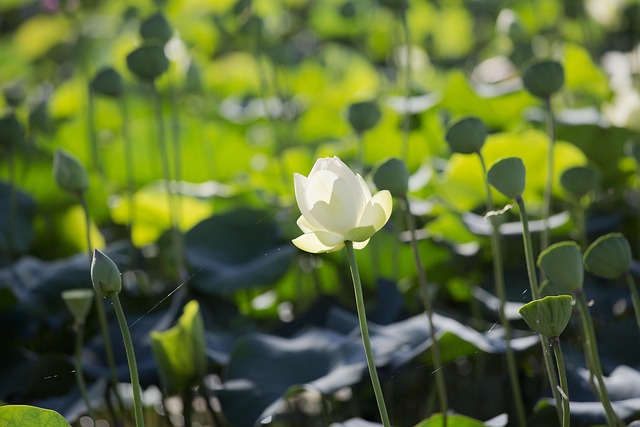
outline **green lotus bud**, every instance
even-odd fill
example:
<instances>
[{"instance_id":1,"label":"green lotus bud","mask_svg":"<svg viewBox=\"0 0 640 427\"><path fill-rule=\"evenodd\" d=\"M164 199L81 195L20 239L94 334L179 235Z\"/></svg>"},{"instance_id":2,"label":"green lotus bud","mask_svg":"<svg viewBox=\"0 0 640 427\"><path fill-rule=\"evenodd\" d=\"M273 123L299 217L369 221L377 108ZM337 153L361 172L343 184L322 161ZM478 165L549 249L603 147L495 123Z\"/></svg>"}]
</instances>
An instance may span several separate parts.
<instances>
[{"instance_id":1,"label":"green lotus bud","mask_svg":"<svg viewBox=\"0 0 640 427\"><path fill-rule=\"evenodd\" d=\"M151 348L158 367L161 382L167 395L182 394L191 387L197 384L206 373L207 369L204 322L197 301L190 301L185 307L182 315L175 326L165 331L159 332L155 331L151 332Z\"/></svg>"},{"instance_id":2,"label":"green lotus bud","mask_svg":"<svg viewBox=\"0 0 640 427\"><path fill-rule=\"evenodd\" d=\"M465 117L453 123L449 128L445 137L452 151L463 154L472 154L480 151L486 139L487 134L487 130L483 122L478 117Z\"/></svg>"},{"instance_id":3,"label":"green lotus bud","mask_svg":"<svg viewBox=\"0 0 640 427\"><path fill-rule=\"evenodd\" d=\"M409 172L404 162L396 158L391 158L379 165L373 175L373 180L376 186L380 190L389 190L393 196L398 197L405 195L408 190Z\"/></svg>"},{"instance_id":4,"label":"green lotus bud","mask_svg":"<svg viewBox=\"0 0 640 427\"><path fill-rule=\"evenodd\" d=\"M91 89L97 93L111 97L119 97L123 92L123 84L121 76L113 68L104 68L97 72L91 83Z\"/></svg>"},{"instance_id":5,"label":"green lotus bud","mask_svg":"<svg viewBox=\"0 0 640 427\"><path fill-rule=\"evenodd\" d=\"M379 121L381 117L381 112L376 102L372 101L367 101L351 104L348 109L348 120L354 130L360 134L374 127Z\"/></svg>"},{"instance_id":6,"label":"green lotus bud","mask_svg":"<svg viewBox=\"0 0 640 427\"><path fill-rule=\"evenodd\" d=\"M611 280L620 278L630 270L632 263L632 255L630 245L627 239L620 233L609 233L599 238L588 247L584 255L584 265L586 270L596 276Z\"/></svg>"},{"instance_id":7,"label":"green lotus bud","mask_svg":"<svg viewBox=\"0 0 640 427\"><path fill-rule=\"evenodd\" d=\"M84 323L92 305L95 294L93 290L86 288L79 288L75 289L64 290L61 294L61 296L70 312L73 316L76 323L80 324Z\"/></svg>"},{"instance_id":8,"label":"green lotus bud","mask_svg":"<svg viewBox=\"0 0 640 427\"><path fill-rule=\"evenodd\" d=\"M23 140L23 129L15 114L9 113L0 119L0 147L5 147L9 149L15 148L21 144Z\"/></svg>"},{"instance_id":9,"label":"green lotus bud","mask_svg":"<svg viewBox=\"0 0 640 427\"><path fill-rule=\"evenodd\" d=\"M526 173L524 165L520 158L512 157L499 160L493 165L488 172L487 177L488 182L497 190L508 198L517 199L522 195L525 187L525 179Z\"/></svg>"},{"instance_id":10,"label":"green lotus bud","mask_svg":"<svg viewBox=\"0 0 640 427\"><path fill-rule=\"evenodd\" d=\"M563 67L559 62L548 60L534 60L525 70L522 77L525 88L533 95L540 98L548 98L552 95L560 90L564 83L564 72Z\"/></svg>"},{"instance_id":11,"label":"green lotus bud","mask_svg":"<svg viewBox=\"0 0 640 427\"><path fill-rule=\"evenodd\" d=\"M91 277L94 288L97 294L103 297L107 297L114 293L119 293L122 288L122 281L120 271L114 262L106 255L97 249L94 249L93 259L91 266Z\"/></svg>"},{"instance_id":12,"label":"green lotus bud","mask_svg":"<svg viewBox=\"0 0 640 427\"><path fill-rule=\"evenodd\" d=\"M154 45L147 45L138 48L129 54L126 59L129 70L142 80L152 81L164 73L169 68L169 63L164 53L164 50L162 46Z\"/></svg>"},{"instance_id":13,"label":"green lotus bud","mask_svg":"<svg viewBox=\"0 0 640 427\"><path fill-rule=\"evenodd\" d=\"M48 110L48 105L46 101L42 101L38 103L30 110L28 121L30 130L38 130L44 132L49 132L52 128L52 121L49 115Z\"/></svg>"},{"instance_id":14,"label":"green lotus bud","mask_svg":"<svg viewBox=\"0 0 640 427\"><path fill-rule=\"evenodd\" d=\"M141 23L140 30L141 37L147 41L163 45L170 40L173 34L173 30L170 25L162 13L156 13Z\"/></svg>"},{"instance_id":15,"label":"green lotus bud","mask_svg":"<svg viewBox=\"0 0 640 427\"><path fill-rule=\"evenodd\" d=\"M522 306L519 310L520 314L530 328L535 332L548 338L558 337L565 329L570 319L572 311L572 297L568 295L561 295L559 296L549 296L532 301Z\"/></svg>"},{"instance_id":16,"label":"green lotus bud","mask_svg":"<svg viewBox=\"0 0 640 427\"><path fill-rule=\"evenodd\" d=\"M4 87L3 94L8 105L14 108L18 107L22 103L26 96L26 91L23 83L19 81L16 81Z\"/></svg>"},{"instance_id":17,"label":"green lotus bud","mask_svg":"<svg viewBox=\"0 0 640 427\"><path fill-rule=\"evenodd\" d=\"M580 248L577 243L570 241L565 241L550 246L541 253L538 259L538 265L549 280L555 285L567 292L574 292L583 288L584 270Z\"/></svg>"},{"instance_id":18,"label":"green lotus bud","mask_svg":"<svg viewBox=\"0 0 640 427\"><path fill-rule=\"evenodd\" d=\"M629 140L625 145L625 150L626 154L634 158L637 163L640 163L640 141L636 140Z\"/></svg>"},{"instance_id":19,"label":"green lotus bud","mask_svg":"<svg viewBox=\"0 0 640 427\"><path fill-rule=\"evenodd\" d=\"M62 149L58 148L54 154L53 165L53 172L54 178L58 186L63 190L69 193L76 195L84 193L89 188L89 179L85 168L73 155Z\"/></svg>"},{"instance_id":20,"label":"green lotus bud","mask_svg":"<svg viewBox=\"0 0 640 427\"><path fill-rule=\"evenodd\" d=\"M576 166L568 169L564 171L560 179L561 184L566 191L579 200L588 194L598 189L600 182L600 174L595 169L584 166Z\"/></svg>"}]
</instances>

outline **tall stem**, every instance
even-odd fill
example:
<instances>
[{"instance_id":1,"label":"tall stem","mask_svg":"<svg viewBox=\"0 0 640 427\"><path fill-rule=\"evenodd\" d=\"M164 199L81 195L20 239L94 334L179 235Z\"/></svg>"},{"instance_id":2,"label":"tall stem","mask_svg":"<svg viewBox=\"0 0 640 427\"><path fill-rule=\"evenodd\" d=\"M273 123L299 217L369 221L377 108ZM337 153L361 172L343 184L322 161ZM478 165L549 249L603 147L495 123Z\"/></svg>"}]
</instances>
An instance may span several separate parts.
<instances>
[{"instance_id":1,"label":"tall stem","mask_svg":"<svg viewBox=\"0 0 640 427\"><path fill-rule=\"evenodd\" d=\"M553 184L554 156L555 138L555 125L553 115L553 111L550 97L545 98L546 123L546 127L549 140L547 159L547 169L546 182L544 192L542 218L544 222L543 229L541 233L540 248L541 251L545 249L549 244L549 219L551 212L551 207Z\"/></svg>"},{"instance_id":2,"label":"tall stem","mask_svg":"<svg viewBox=\"0 0 640 427\"><path fill-rule=\"evenodd\" d=\"M639 331L640 331L640 298L635 281L633 277L630 273L625 273L625 281L627 282L630 292L636 320Z\"/></svg>"},{"instance_id":3,"label":"tall stem","mask_svg":"<svg viewBox=\"0 0 640 427\"><path fill-rule=\"evenodd\" d=\"M75 324L75 331L76 335L75 340L75 348L74 352L75 364L75 375L78 386L89 415L92 420L97 421L97 419L93 410L88 394L84 378L81 359L82 349L84 341L84 322L79 322Z\"/></svg>"},{"instance_id":4,"label":"tall stem","mask_svg":"<svg viewBox=\"0 0 640 427\"><path fill-rule=\"evenodd\" d=\"M119 298L118 293L114 292L110 296L117 317L124 343L132 385L134 402L135 422L137 427L143 427L144 425L143 410L141 396L141 391L135 354L133 344L126 320Z\"/></svg>"},{"instance_id":5,"label":"tall stem","mask_svg":"<svg viewBox=\"0 0 640 427\"><path fill-rule=\"evenodd\" d=\"M410 32L407 18L407 14L404 10L400 17L402 25L404 37L406 54L405 75L405 108L402 129L402 158L405 163L408 161L409 141L410 107L411 75L411 47Z\"/></svg>"},{"instance_id":6,"label":"tall stem","mask_svg":"<svg viewBox=\"0 0 640 427\"><path fill-rule=\"evenodd\" d=\"M562 395L562 427L570 427L570 403L567 379L563 356L558 337L550 338L550 345L553 349L556 361Z\"/></svg>"},{"instance_id":7,"label":"tall stem","mask_svg":"<svg viewBox=\"0 0 640 427\"><path fill-rule=\"evenodd\" d=\"M136 221L135 220L136 211L134 203L135 181L135 171L132 146L130 138L128 121L129 119L126 101L123 95L121 95L118 100L122 123L122 135L124 146L125 167L127 186L127 199L129 207L129 232L131 233L133 228L132 228Z\"/></svg>"},{"instance_id":8,"label":"tall stem","mask_svg":"<svg viewBox=\"0 0 640 427\"><path fill-rule=\"evenodd\" d=\"M490 221L492 226L491 241L492 258L496 291L499 301L499 318L504 331L506 350L506 355L507 367L519 426L526 427L526 418L521 389L514 352L511 346L511 326L505 312L506 299L506 295L502 254L498 220L496 216L491 216ZM481 165L483 173L488 211L493 211L495 208L488 181L486 180L487 172L486 165L482 155L478 150L478 155Z\"/></svg>"},{"instance_id":9,"label":"tall stem","mask_svg":"<svg viewBox=\"0 0 640 427\"><path fill-rule=\"evenodd\" d=\"M8 159L9 185L9 214L7 234L7 255L10 260L17 252L14 232L16 221L17 202L16 198L15 175L15 157L13 147L10 147L7 154Z\"/></svg>"},{"instance_id":10,"label":"tall stem","mask_svg":"<svg viewBox=\"0 0 640 427\"><path fill-rule=\"evenodd\" d=\"M433 320L433 306L428 291L428 282L425 270L422 264L417 244L415 220L409 209L409 203L407 195L403 194L407 224L411 236L410 241L415 265L419 282L420 293L427 317L432 340L431 353L434 365L434 369L437 391L443 422L442 426L446 427L447 423L448 403L446 385L442 365L440 347L435 332L436 332Z\"/></svg>"},{"instance_id":11,"label":"tall stem","mask_svg":"<svg viewBox=\"0 0 640 427\"><path fill-rule=\"evenodd\" d=\"M93 168L97 171L100 176L103 172L98 153L98 145L97 141L95 120L94 115L95 105L94 94L89 84L88 94L87 115L88 137Z\"/></svg>"},{"instance_id":12,"label":"tall stem","mask_svg":"<svg viewBox=\"0 0 640 427\"><path fill-rule=\"evenodd\" d=\"M345 245L350 266L351 273L354 286L356 305L359 323L368 369L372 382L375 396L383 425L387 427L391 426L388 415L381 386L379 380L370 341L369 331L367 324L364 300L361 282L352 241L346 241Z\"/></svg>"},{"instance_id":13,"label":"tall stem","mask_svg":"<svg viewBox=\"0 0 640 427\"><path fill-rule=\"evenodd\" d=\"M612 407L606 386L604 382L602 369L597 347L595 332L592 319L590 315L587 302L583 292L579 289L575 294L584 332L584 344L588 358L588 362L594 376L595 376L599 390L595 391L599 396L605 410L608 426L617 426L621 425Z\"/></svg>"},{"instance_id":14,"label":"tall stem","mask_svg":"<svg viewBox=\"0 0 640 427\"><path fill-rule=\"evenodd\" d=\"M94 300L98 317L101 333L103 337L107 362L109 369L112 384L114 388L114 392L120 408L124 408L121 397L117 389L119 381L115 365L115 360L109 331L107 318L102 298L96 293L94 293ZM81 193L78 196L85 215L86 231L86 238L88 247L89 263L93 257L93 248L91 234L91 225L88 207L85 196Z\"/></svg>"},{"instance_id":15,"label":"tall stem","mask_svg":"<svg viewBox=\"0 0 640 427\"><path fill-rule=\"evenodd\" d=\"M526 262L527 269L532 299L540 299L540 294L539 287L535 264L535 260L532 241L528 223L528 217L523 198L519 197L515 201L517 202L521 222L523 227L523 238ZM558 388L558 380L554 373L554 367L552 358L544 338L540 335L540 343L542 348L543 358L547 375L552 393L556 402L560 402L561 397ZM558 407L558 417L562 423L562 412Z\"/></svg>"}]
</instances>

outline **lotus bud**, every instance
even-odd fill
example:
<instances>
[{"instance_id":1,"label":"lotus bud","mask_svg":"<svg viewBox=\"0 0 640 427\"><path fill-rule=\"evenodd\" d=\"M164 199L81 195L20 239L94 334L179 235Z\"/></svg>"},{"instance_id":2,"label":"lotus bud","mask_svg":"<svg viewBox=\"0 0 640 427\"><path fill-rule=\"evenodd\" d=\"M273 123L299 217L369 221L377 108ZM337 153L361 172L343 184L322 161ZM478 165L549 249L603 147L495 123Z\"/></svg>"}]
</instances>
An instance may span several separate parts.
<instances>
[{"instance_id":1,"label":"lotus bud","mask_svg":"<svg viewBox=\"0 0 640 427\"><path fill-rule=\"evenodd\" d=\"M565 329L570 319L572 311L572 297L568 295L560 295L558 296L549 296L532 301L522 306L519 310L520 314L530 328L535 332L548 338L558 337Z\"/></svg>"},{"instance_id":2,"label":"lotus bud","mask_svg":"<svg viewBox=\"0 0 640 427\"><path fill-rule=\"evenodd\" d=\"M30 110L28 121L30 130L39 130L43 132L48 132L52 127L52 122L48 112L48 105L46 101L42 101L38 103Z\"/></svg>"},{"instance_id":3,"label":"lotus bud","mask_svg":"<svg viewBox=\"0 0 640 427\"><path fill-rule=\"evenodd\" d=\"M497 190L508 198L516 199L522 196L525 186L525 177L526 173L524 164L520 158L512 157L499 160L493 165L488 172L487 177L488 182Z\"/></svg>"},{"instance_id":4,"label":"lotus bud","mask_svg":"<svg viewBox=\"0 0 640 427\"><path fill-rule=\"evenodd\" d=\"M529 92L533 95L540 98L549 98L561 89L564 83L564 73L563 66L558 62L550 60L536 60L529 65L525 70L522 77L524 85Z\"/></svg>"},{"instance_id":5,"label":"lotus bud","mask_svg":"<svg viewBox=\"0 0 640 427\"><path fill-rule=\"evenodd\" d=\"M69 289L62 292L61 296L72 315L76 324L83 324L85 321L93 302L95 294L91 289L85 288L79 288L75 289Z\"/></svg>"},{"instance_id":6,"label":"lotus bud","mask_svg":"<svg viewBox=\"0 0 640 427\"><path fill-rule=\"evenodd\" d=\"M379 165L373 175L373 179L374 183L379 190L389 190L394 197L400 197L406 194L408 190L409 172L404 162L396 158L391 158Z\"/></svg>"},{"instance_id":7,"label":"lotus bud","mask_svg":"<svg viewBox=\"0 0 640 427\"><path fill-rule=\"evenodd\" d=\"M466 117L457 121L450 126L445 137L450 147L452 152L464 154L472 154L480 151L485 142L487 134L487 130L483 122L478 117Z\"/></svg>"},{"instance_id":8,"label":"lotus bud","mask_svg":"<svg viewBox=\"0 0 640 427\"><path fill-rule=\"evenodd\" d=\"M158 45L147 45L138 48L129 54L126 59L129 70L142 80L153 81L165 72L169 68L169 63L165 55L163 47Z\"/></svg>"},{"instance_id":9,"label":"lotus bud","mask_svg":"<svg viewBox=\"0 0 640 427\"><path fill-rule=\"evenodd\" d=\"M541 253L538 259L538 265L550 282L567 292L575 292L583 288L584 270L582 256L579 245L575 242L565 241L550 246Z\"/></svg>"},{"instance_id":10,"label":"lotus bud","mask_svg":"<svg viewBox=\"0 0 640 427\"><path fill-rule=\"evenodd\" d=\"M122 288L122 281L120 271L114 262L106 255L97 249L94 249L94 253L91 268L91 279L96 293L102 297L107 297L115 293L119 293Z\"/></svg>"},{"instance_id":11,"label":"lotus bud","mask_svg":"<svg viewBox=\"0 0 640 427\"><path fill-rule=\"evenodd\" d=\"M379 121L381 117L381 113L377 104L373 101L367 101L351 104L348 109L348 120L354 130L359 134L360 134L374 127Z\"/></svg>"},{"instance_id":12,"label":"lotus bud","mask_svg":"<svg viewBox=\"0 0 640 427\"><path fill-rule=\"evenodd\" d=\"M79 195L85 192L89 186L89 179L85 168L73 155L62 149L58 148L54 154L53 165L53 172L54 178L57 184L62 190L75 195Z\"/></svg>"},{"instance_id":13,"label":"lotus bud","mask_svg":"<svg viewBox=\"0 0 640 427\"><path fill-rule=\"evenodd\" d=\"M121 76L112 68L102 68L95 76L91 83L91 89L95 92L107 96L117 98L123 93L123 84Z\"/></svg>"},{"instance_id":14,"label":"lotus bud","mask_svg":"<svg viewBox=\"0 0 640 427\"><path fill-rule=\"evenodd\" d=\"M147 41L163 45L173 36L173 30L168 22L162 13L156 13L141 23L140 32L141 37Z\"/></svg>"},{"instance_id":15,"label":"lotus bud","mask_svg":"<svg viewBox=\"0 0 640 427\"><path fill-rule=\"evenodd\" d=\"M632 255L630 245L627 239L620 233L609 233L599 238L588 247L584 255L584 265L586 270L596 276L611 280L620 278L630 270L632 263Z\"/></svg>"},{"instance_id":16,"label":"lotus bud","mask_svg":"<svg viewBox=\"0 0 640 427\"><path fill-rule=\"evenodd\" d=\"M568 169L564 171L560 179L561 184L566 191L579 200L588 194L598 189L600 182L600 174L595 169L584 166L576 166Z\"/></svg>"},{"instance_id":17,"label":"lotus bud","mask_svg":"<svg viewBox=\"0 0 640 427\"><path fill-rule=\"evenodd\" d=\"M0 119L0 147L4 147L11 149L20 145L23 140L23 130L21 125L14 113L9 113Z\"/></svg>"}]
</instances>

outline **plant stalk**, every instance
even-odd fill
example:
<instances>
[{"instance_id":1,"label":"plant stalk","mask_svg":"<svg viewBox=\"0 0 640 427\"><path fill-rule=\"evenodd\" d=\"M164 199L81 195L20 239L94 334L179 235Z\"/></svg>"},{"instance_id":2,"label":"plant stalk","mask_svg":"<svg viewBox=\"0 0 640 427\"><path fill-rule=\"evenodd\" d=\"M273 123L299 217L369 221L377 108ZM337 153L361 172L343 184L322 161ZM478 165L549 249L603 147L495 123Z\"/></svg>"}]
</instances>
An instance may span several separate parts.
<instances>
[{"instance_id":1,"label":"plant stalk","mask_svg":"<svg viewBox=\"0 0 640 427\"><path fill-rule=\"evenodd\" d=\"M379 380L372 350L367 322L363 293L357 263L353 246L353 242L346 240L345 245L349 262L354 288L357 312L367 364L373 386L375 396L382 422L385 427L391 427L387 411L381 386Z\"/></svg>"},{"instance_id":2,"label":"plant stalk","mask_svg":"<svg viewBox=\"0 0 640 427\"><path fill-rule=\"evenodd\" d=\"M637 287L635 281L633 277L630 273L625 273L625 280L627 283L630 291L632 302L634 309L634 313L637 325L640 332L640 296L638 293Z\"/></svg>"},{"instance_id":3,"label":"plant stalk","mask_svg":"<svg viewBox=\"0 0 640 427\"><path fill-rule=\"evenodd\" d=\"M433 320L433 308L431 299L428 290L428 282L425 270L422 264L417 244L415 220L409 209L409 201L405 192L402 197L405 207L407 225L411 236L410 241L415 265L418 277L420 293L426 314L432 339L431 354L433 360L437 394L444 427L447 427L448 400L444 372L442 368L442 364L440 346L436 336L436 332Z\"/></svg>"},{"instance_id":4,"label":"plant stalk","mask_svg":"<svg viewBox=\"0 0 640 427\"><path fill-rule=\"evenodd\" d=\"M526 418L522 394L515 357L511 344L511 326L505 312L506 298L503 263L498 218L491 215L490 220L492 226L491 241L492 258L496 291L499 301L499 318L504 331L507 367L519 426L526 427ZM489 211L493 211L495 208L489 184L486 178L487 174L486 164L482 155L478 150L478 155L481 165L483 173L485 187L487 207Z\"/></svg>"},{"instance_id":5,"label":"plant stalk","mask_svg":"<svg viewBox=\"0 0 640 427\"><path fill-rule=\"evenodd\" d=\"M550 229L549 218L551 214L551 208L553 184L554 158L555 136L555 126L551 98L547 97L544 101L544 103L546 114L546 129L549 140L547 159L547 172L544 192L542 216L544 223L543 228L541 233L540 248L541 251L547 248L549 244L549 237Z\"/></svg>"},{"instance_id":6,"label":"plant stalk","mask_svg":"<svg viewBox=\"0 0 640 427\"><path fill-rule=\"evenodd\" d=\"M411 46L410 33L407 16L407 12L403 11L400 16L404 37L406 53L405 78L405 108L402 126L402 159L406 164L408 160L409 143L410 107L411 77Z\"/></svg>"},{"instance_id":7,"label":"plant stalk","mask_svg":"<svg viewBox=\"0 0 640 427\"><path fill-rule=\"evenodd\" d=\"M563 427L570 427L570 403L567 378L562 351L558 337L554 337L549 340L550 345L553 349L557 367L561 390L562 406L562 415L563 413L562 424Z\"/></svg>"},{"instance_id":8,"label":"plant stalk","mask_svg":"<svg viewBox=\"0 0 640 427\"><path fill-rule=\"evenodd\" d=\"M115 292L110 295L123 338L128 364L132 386L134 401L135 423L137 427L144 427L143 407L141 397L141 389L139 379L137 366L133 344L126 320L119 298L118 293Z\"/></svg>"},{"instance_id":9,"label":"plant stalk","mask_svg":"<svg viewBox=\"0 0 640 427\"><path fill-rule=\"evenodd\" d=\"M76 381L89 415L92 420L97 421L96 417L91 404L87 390L86 384L84 378L81 359L82 349L84 341L84 322L77 322L74 324L75 334L75 347L74 352Z\"/></svg>"},{"instance_id":10,"label":"plant stalk","mask_svg":"<svg viewBox=\"0 0 640 427\"><path fill-rule=\"evenodd\" d=\"M127 188L127 199L129 207L129 232L132 233L135 222L136 211L134 203L135 182L135 171L132 146L129 131L129 117L126 102L124 95L121 95L118 101L122 123L122 135L124 146L124 151Z\"/></svg>"}]
</instances>

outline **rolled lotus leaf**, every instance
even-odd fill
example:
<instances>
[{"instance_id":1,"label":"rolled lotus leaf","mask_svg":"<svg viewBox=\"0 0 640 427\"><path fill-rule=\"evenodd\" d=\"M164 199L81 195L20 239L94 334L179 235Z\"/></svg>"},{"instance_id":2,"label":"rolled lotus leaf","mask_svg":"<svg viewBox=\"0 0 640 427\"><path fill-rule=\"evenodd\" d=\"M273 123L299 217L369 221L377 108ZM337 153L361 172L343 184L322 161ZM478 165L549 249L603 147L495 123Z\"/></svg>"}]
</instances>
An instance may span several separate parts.
<instances>
[{"instance_id":1,"label":"rolled lotus leaf","mask_svg":"<svg viewBox=\"0 0 640 427\"><path fill-rule=\"evenodd\" d=\"M357 133L362 133L372 128L380 121L381 113L377 103L373 101L365 101L352 104L349 106L347 115L350 124Z\"/></svg>"},{"instance_id":2,"label":"rolled lotus leaf","mask_svg":"<svg viewBox=\"0 0 640 427\"><path fill-rule=\"evenodd\" d=\"M561 184L566 191L579 200L586 195L597 190L600 185L600 174L595 169L584 166L576 166L568 169L564 171L560 178Z\"/></svg>"},{"instance_id":3,"label":"rolled lotus leaf","mask_svg":"<svg viewBox=\"0 0 640 427\"><path fill-rule=\"evenodd\" d=\"M389 190L394 197L399 197L407 193L408 189L409 173L405 163L399 159L395 158L390 158L378 166L373 175L373 179L374 183L379 190Z\"/></svg>"},{"instance_id":4,"label":"rolled lotus leaf","mask_svg":"<svg viewBox=\"0 0 640 427\"><path fill-rule=\"evenodd\" d=\"M530 328L535 332L549 338L556 337L560 335L566 327L570 319L572 311L572 297L568 295L561 295L557 296L549 296L532 301L522 306L519 310L520 314Z\"/></svg>"},{"instance_id":5,"label":"rolled lotus leaf","mask_svg":"<svg viewBox=\"0 0 640 427\"><path fill-rule=\"evenodd\" d=\"M538 259L538 265L550 282L567 292L574 292L583 288L584 270L580 248L578 244L572 241L565 241L550 246L541 253Z\"/></svg>"},{"instance_id":6,"label":"rolled lotus leaf","mask_svg":"<svg viewBox=\"0 0 640 427\"><path fill-rule=\"evenodd\" d=\"M564 83L564 70L562 65L556 61L550 60L534 60L525 70L522 77L525 88L533 95L540 98L548 98L560 90Z\"/></svg>"},{"instance_id":7,"label":"rolled lotus leaf","mask_svg":"<svg viewBox=\"0 0 640 427\"><path fill-rule=\"evenodd\" d=\"M464 154L471 154L480 151L485 142L487 134L487 130L482 120L476 117L470 116L461 119L453 123L449 128L446 134L445 138L453 152Z\"/></svg>"},{"instance_id":8,"label":"rolled lotus leaf","mask_svg":"<svg viewBox=\"0 0 640 427\"><path fill-rule=\"evenodd\" d=\"M619 278L628 272L631 267L632 261L631 247L627 239L620 233L609 233L599 238L588 247L584 255L584 265L586 270L596 276L611 280Z\"/></svg>"},{"instance_id":9,"label":"rolled lotus leaf","mask_svg":"<svg viewBox=\"0 0 640 427\"><path fill-rule=\"evenodd\" d=\"M525 187L525 179L526 173L524 165L521 158L511 157L500 160L493 165L488 172L487 179L490 184L497 190L504 195L509 198L515 199L520 197Z\"/></svg>"}]
</instances>

